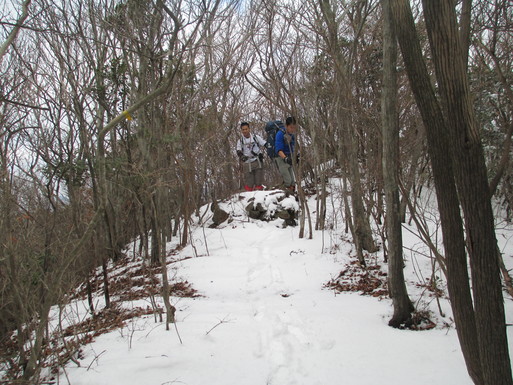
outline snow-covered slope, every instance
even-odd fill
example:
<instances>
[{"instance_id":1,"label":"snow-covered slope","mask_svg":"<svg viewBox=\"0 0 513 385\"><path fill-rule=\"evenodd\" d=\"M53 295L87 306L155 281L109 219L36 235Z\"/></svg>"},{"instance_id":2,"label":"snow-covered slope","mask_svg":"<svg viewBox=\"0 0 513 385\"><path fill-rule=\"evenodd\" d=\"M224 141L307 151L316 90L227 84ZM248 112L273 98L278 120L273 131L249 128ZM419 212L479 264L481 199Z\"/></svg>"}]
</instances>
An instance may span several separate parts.
<instances>
[{"instance_id":1,"label":"snow-covered slope","mask_svg":"<svg viewBox=\"0 0 513 385\"><path fill-rule=\"evenodd\" d=\"M132 319L122 328L100 336L82 350L79 367L73 362L56 379L62 384L85 385L150 385L173 384L202 385L326 385L335 384L360 385L424 385L463 385L472 383L468 377L446 299L440 298L440 306L446 317L441 316L434 296L428 295L424 279L431 276L431 261L413 252L406 252L409 289L413 300L424 310L430 310L437 325L434 329L421 331L391 329L387 324L392 312L391 301L383 297L362 296L357 293L337 293L324 287L327 282L335 278L352 260L353 249L343 232L343 225L330 231L316 232L312 240L298 238L298 227L281 228L282 220L267 222L248 220L244 212L248 199L260 193L244 193L220 204L233 218L214 229L207 228L208 220L193 232L193 244L169 258L179 261L170 265L170 276L179 281L188 281L203 296L195 298L172 298L176 308L177 330L166 331L163 323L156 323L152 314ZM418 240L405 229L405 243L409 251L418 248ZM377 253L369 258L370 264L382 264L382 253ZM148 301L144 299L123 305L147 307ZM511 301L506 300L509 322L513 321ZM311 210L315 211L315 200L311 199Z\"/></svg>"}]
</instances>

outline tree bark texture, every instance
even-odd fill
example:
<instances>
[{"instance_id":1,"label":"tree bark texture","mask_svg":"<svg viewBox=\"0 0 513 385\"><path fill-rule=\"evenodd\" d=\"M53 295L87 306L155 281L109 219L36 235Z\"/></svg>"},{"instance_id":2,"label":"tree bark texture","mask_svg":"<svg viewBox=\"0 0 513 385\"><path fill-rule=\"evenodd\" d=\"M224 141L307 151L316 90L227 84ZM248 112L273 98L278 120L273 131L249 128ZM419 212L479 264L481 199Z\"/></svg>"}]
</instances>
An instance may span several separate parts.
<instances>
[{"instance_id":1,"label":"tree bark texture","mask_svg":"<svg viewBox=\"0 0 513 385\"><path fill-rule=\"evenodd\" d=\"M494 226L494 220L489 191L487 172L481 140L479 126L475 117L467 76L465 59L458 30L454 3L446 0L423 0L426 24L438 82L447 119L447 126L454 162L455 178L464 215L472 276L472 282L478 341L484 381L485 384L513 384L507 340L503 299L497 252L497 243Z\"/></svg>"},{"instance_id":2,"label":"tree bark texture","mask_svg":"<svg viewBox=\"0 0 513 385\"><path fill-rule=\"evenodd\" d=\"M451 157L446 125L432 85L426 65L423 58L421 48L409 2L405 0L391 1L394 26L400 46L410 84L422 117L426 130L428 145L428 152L431 162L442 228L444 247L447 263L447 271L448 289L460 343L469 374L475 384L483 384L482 370L476 331L475 318L470 290L464 239L463 226L454 178L452 161Z\"/></svg>"},{"instance_id":3,"label":"tree bark texture","mask_svg":"<svg viewBox=\"0 0 513 385\"><path fill-rule=\"evenodd\" d=\"M383 176L386 205L386 229L388 249L388 261L389 265L388 274L389 292L393 301L394 313L389 325L393 327L398 327L405 323L411 322L411 313L414 309L408 295L403 272L403 255L402 230L400 212L399 187L399 126L397 109L397 76L396 72L397 50L395 35L391 23L390 0L382 0L383 17L383 83L382 106Z\"/></svg>"}]
</instances>

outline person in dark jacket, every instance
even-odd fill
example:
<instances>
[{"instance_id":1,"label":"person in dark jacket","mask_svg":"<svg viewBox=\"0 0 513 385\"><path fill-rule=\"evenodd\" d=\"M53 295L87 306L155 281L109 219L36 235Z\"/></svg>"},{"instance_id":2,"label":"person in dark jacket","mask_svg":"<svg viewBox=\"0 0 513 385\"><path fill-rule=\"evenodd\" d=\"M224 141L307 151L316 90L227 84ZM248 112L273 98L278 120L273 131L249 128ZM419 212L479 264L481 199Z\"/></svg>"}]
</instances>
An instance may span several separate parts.
<instances>
[{"instance_id":1,"label":"person in dark jacket","mask_svg":"<svg viewBox=\"0 0 513 385\"><path fill-rule=\"evenodd\" d=\"M297 155L296 151L296 140L295 135L297 128L297 124L294 117L287 117L285 124L285 131L278 131L275 140L275 149L277 156L275 159L276 164L283 179L283 184L285 188L294 191L295 189L295 179L292 165L293 163L292 158Z\"/></svg>"},{"instance_id":2,"label":"person in dark jacket","mask_svg":"<svg viewBox=\"0 0 513 385\"><path fill-rule=\"evenodd\" d=\"M244 188L246 191L263 190L263 153L261 149L266 143L263 138L256 134L251 134L249 123L243 122L241 125L241 129L242 137L237 143L236 151L243 166L245 183Z\"/></svg>"}]
</instances>

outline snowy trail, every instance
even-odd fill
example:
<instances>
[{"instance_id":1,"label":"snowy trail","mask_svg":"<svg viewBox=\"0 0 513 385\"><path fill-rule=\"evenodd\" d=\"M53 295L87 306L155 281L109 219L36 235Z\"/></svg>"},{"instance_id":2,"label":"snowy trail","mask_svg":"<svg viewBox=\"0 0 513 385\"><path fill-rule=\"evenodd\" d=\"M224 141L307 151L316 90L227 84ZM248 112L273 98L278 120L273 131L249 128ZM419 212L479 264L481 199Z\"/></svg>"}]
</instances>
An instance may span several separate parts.
<instances>
[{"instance_id":1,"label":"snowy trail","mask_svg":"<svg viewBox=\"0 0 513 385\"><path fill-rule=\"evenodd\" d=\"M281 221L267 223L240 221L220 229L206 229L197 233L196 244L198 250L207 241L210 254L181 261L176 268L177 277L190 282L204 297L175 299L177 326L184 344L180 344L175 331L165 331L164 325L154 323L152 315L138 320L126 330L113 332L102 336L84 350L84 364L79 368L69 366L67 375L73 385L152 385L175 384L198 385L383 385L470 385L454 329L436 329L425 332L399 331L386 326L392 311L390 301L360 296L356 294L336 295L322 286L347 263L348 246L341 244L335 254L321 253L321 233L316 233L314 240L298 239L296 228L280 229ZM181 257L193 256L192 247L187 247L179 253ZM148 306L144 301L139 306Z\"/></svg>"},{"instance_id":2,"label":"snowy trail","mask_svg":"<svg viewBox=\"0 0 513 385\"><path fill-rule=\"evenodd\" d=\"M304 365L302 361L300 352L311 343L306 336L306 326L300 323L300 314L295 310L275 306L274 301L275 297L279 295L283 298L289 298L292 294L283 277L282 268L268 246L264 246L260 243L257 247L257 255L249 258L248 281L248 301L253 304L254 316L257 326L259 343L255 351L255 356L259 358L264 357L269 365L269 374L267 380L267 384L301 384L301 378L305 376L303 372Z\"/></svg>"},{"instance_id":3,"label":"snowy trail","mask_svg":"<svg viewBox=\"0 0 513 385\"><path fill-rule=\"evenodd\" d=\"M425 373L425 382L397 378L394 372L395 365L378 365L382 374L367 369L367 362L380 362L387 354L398 361L403 360L404 353L388 353L385 346L400 343L400 333L386 326L386 320L378 315L390 314L389 304L353 295L335 297L331 291L321 289L323 285L340 266L333 257L321 254L311 248L319 246L311 241L297 239L296 231L257 224L246 224L247 228L232 230L231 242L224 236L226 247L217 251L204 261L214 275L220 286L204 288L209 301L222 303L224 309L238 324L221 325L219 333L227 332L226 339L243 340L249 337L252 345L238 360L241 367L255 365L260 370L255 370L251 379L239 380L235 372L231 378L216 379L218 384L308 385L325 385L340 382L340 376L347 376L348 381L343 384L375 384L377 379L388 378L398 384L447 384L446 379L438 379L434 369ZM190 279L202 289L203 272L191 271ZM413 344L405 348L417 352L418 346ZM219 264L230 263L230 268L220 268ZM227 349L241 350L239 346L227 346ZM458 361L460 352L456 351L452 354ZM459 384L470 384L460 379ZM414 360L416 355L407 352ZM418 357L426 357L421 352Z\"/></svg>"},{"instance_id":4,"label":"snowy trail","mask_svg":"<svg viewBox=\"0 0 513 385\"><path fill-rule=\"evenodd\" d=\"M189 277L208 297L205 301L221 303L224 311L237 321L219 327L217 343L224 347L219 348L238 352L237 363L243 369L223 374L220 378L210 377L210 384L229 385L233 384L262 385L321 385L338 384L373 385L377 383L400 385L415 384L444 385L449 384L470 385L454 331L439 330L423 333L393 330L385 324L392 311L389 303L352 294L337 296L321 287L341 268L340 257L320 253L319 243L297 238L297 228L280 229L277 224L249 223L230 230L229 238L225 230L213 230L223 232L224 246L203 261L219 283L219 287L208 286L203 288L201 283L204 272L191 268ZM398 365L410 367L401 374L397 373ZM201 382L184 380L184 384L196 384ZM340 249L340 254L345 255L349 250ZM438 358L433 357L433 351L437 351Z\"/></svg>"},{"instance_id":5,"label":"snowy trail","mask_svg":"<svg viewBox=\"0 0 513 385\"><path fill-rule=\"evenodd\" d=\"M252 383L257 384L281 385L324 384L322 380L310 379L309 361L335 345L334 340L330 339L320 342L312 325L318 322L307 316L316 305L314 300L309 299L311 289L319 296L333 298L332 292L322 290L322 284L330 278L334 263L329 263L322 280L310 280L309 272L318 262L305 260L305 252L294 239L284 241L284 237L294 237L294 229L284 230L268 226L252 234L251 240L241 248L233 244L226 247L220 254L226 255L217 257L231 264L230 269L209 266L219 286L212 286L212 282L203 281L203 271L195 279L193 270L188 278L202 289L203 282L209 287L204 289L209 301L218 301L224 305L223 309L231 308L240 311L241 300L248 306L244 309L248 314L235 314L230 311L230 317L237 320L238 324L246 323L243 327L253 338L254 344L249 349L255 361L260 362L264 369ZM203 264L215 263L216 258L212 256L203 260ZM244 239L242 235L233 241L238 242ZM236 278L233 274L236 269ZM291 249L291 245L297 246Z\"/></svg>"}]
</instances>

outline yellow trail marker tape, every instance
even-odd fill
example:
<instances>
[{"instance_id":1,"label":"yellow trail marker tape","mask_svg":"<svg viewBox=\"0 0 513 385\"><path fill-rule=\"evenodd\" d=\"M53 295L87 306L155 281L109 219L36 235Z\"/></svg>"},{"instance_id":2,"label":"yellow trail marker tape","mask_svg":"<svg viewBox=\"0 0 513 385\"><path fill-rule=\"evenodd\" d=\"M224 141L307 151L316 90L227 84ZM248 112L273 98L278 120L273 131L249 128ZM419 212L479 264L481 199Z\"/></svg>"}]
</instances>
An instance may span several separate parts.
<instances>
[{"instance_id":1,"label":"yellow trail marker tape","mask_svg":"<svg viewBox=\"0 0 513 385\"><path fill-rule=\"evenodd\" d=\"M125 117L128 121L131 121L132 120L132 116L130 115L128 111L124 110L126 111L123 111L123 113Z\"/></svg>"}]
</instances>

